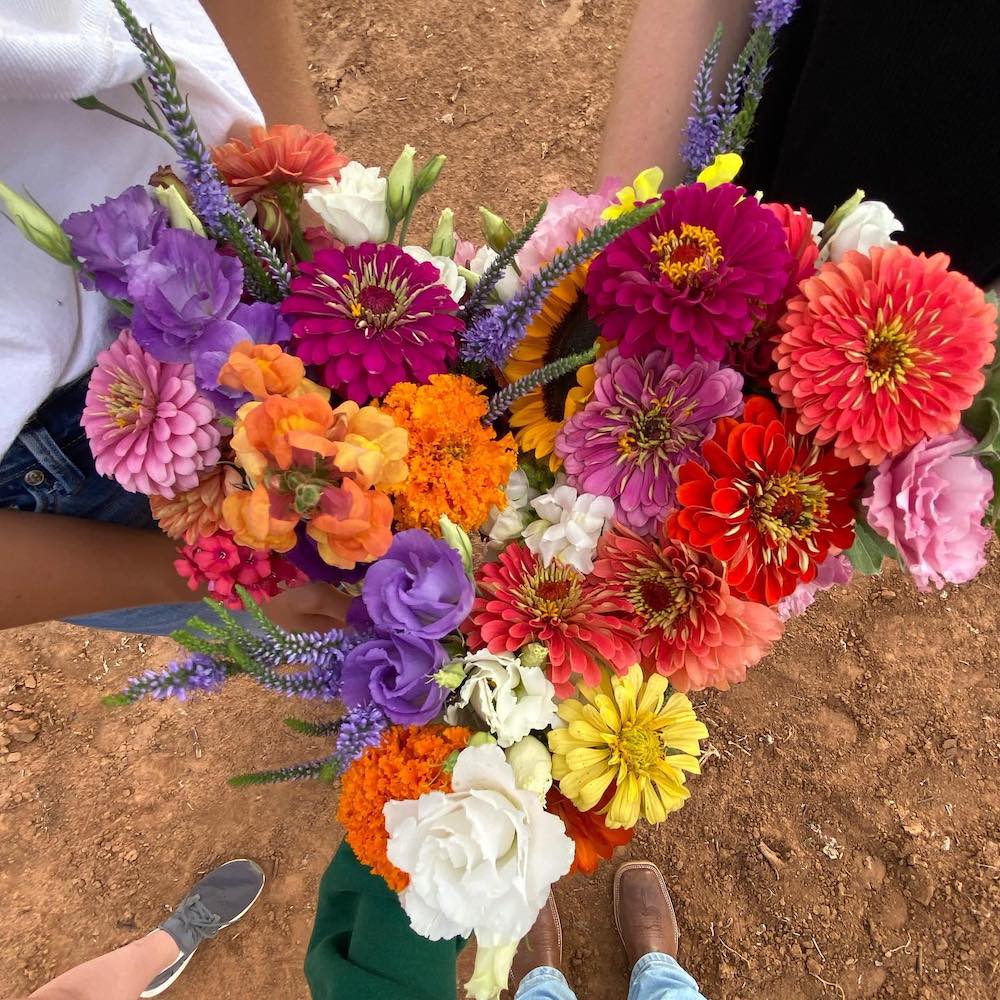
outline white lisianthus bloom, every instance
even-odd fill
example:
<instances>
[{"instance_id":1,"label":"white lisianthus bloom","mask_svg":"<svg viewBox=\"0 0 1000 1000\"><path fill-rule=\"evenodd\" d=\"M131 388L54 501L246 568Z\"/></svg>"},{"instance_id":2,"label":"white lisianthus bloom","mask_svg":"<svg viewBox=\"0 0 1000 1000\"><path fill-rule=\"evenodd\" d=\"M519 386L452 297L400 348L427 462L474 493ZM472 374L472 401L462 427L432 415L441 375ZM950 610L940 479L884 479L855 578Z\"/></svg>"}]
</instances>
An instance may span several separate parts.
<instances>
[{"instance_id":1,"label":"white lisianthus bloom","mask_svg":"<svg viewBox=\"0 0 1000 1000\"><path fill-rule=\"evenodd\" d=\"M534 518L528 504L539 494L530 485L527 475L518 467L511 474L505 489L508 503L502 512L494 505L481 531L496 545L501 545L520 537L524 529Z\"/></svg>"},{"instance_id":2,"label":"white lisianthus bloom","mask_svg":"<svg viewBox=\"0 0 1000 1000\"><path fill-rule=\"evenodd\" d=\"M508 266L494 289L497 296L502 302L507 302L517 294L520 288L519 278L512 266ZM498 256L497 252L485 244L476 253L472 258L469 265L469 270L476 274L482 276Z\"/></svg>"},{"instance_id":3,"label":"white lisianthus bloom","mask_svg":"<svg viewBox=\"0 0 1000 1000\"><path fill-rule=\"evenodd\" d=\"M383 243L389 235L389 220L386 204L388 180L380 175L379 167L366 167L358 161L352 161L341 169L339 181L331 178L328 184L310 188L304 195L304 200L323 220L328 230L346 245L356 246L366 242Z\"/></svg>"},{"instance_id":4,"label":"white lisianthus bloom","mask_svg":"<svg viewBox=\"0 0 1000 1000\"><path fill-rule=\"evenodd\" d=\"M459 274L457 263L450 258L431 254L429 250L418 246L405 246L401 248L410 256L422 263L427 262L433 263L438 270L441 284L448 288L456 304L460 303L466 292L466 278Z\"/></svg>"},{"instance_id":5,"label":"white lisianthus bloom","mask_svg":"<svg viewBox=\"0 0 1000 1000\"><path fill-rule=\"evenodd\" d=\"M821 254L821 259L840 262L848 251L855 250L867 255L874 246L883 247L896 245L896 241L891 238L893 233L903 230L902 224L885 203L878 201L862 201L842 218L829 238Z\"/></svg>"},{"instance_id":6,"label":"white lisianthus bloom","mask_svg":"<svg viewBox=\"0 0 1000 1000\"><path fill-rule=\"evenodd\" d=\"M505 748L512 746L532 731L548 727L556 717L555 689L540 667L524 667L516 655L505 653L494 654L485 649L465 656L466 679L459 690L459 696L453 707L457 710L469 705L496 737L500 747Z\"/></svg>"},{"instance_id":7,"label":"white lisianthus bloom","mask_svg":"<svg viewBox=\"0 0 1000 1000\"><path fill-rule=\"evenodd\" d=\"M515 780L519 788L534 792L544 801L547 794L553 783L552 768L552 757L546 745L536 738L530 735L523 738L505 751L508 762L514 770Z\"/></svg>"},{"instance_id":8,"label":"white lisianthus bloom","mask_svg":"<svg viewBox=\"0 0 1000 1000\"><path fill-rule=\"evenodd\" d=\"M537 794L517 788L514 773L498 745L468 747L459 754L452 776L452 792L430 792L413 801L391 801L384 806L388 860L411 879L399 898L415 932L433 941L474 934L481 945L490 948L506 946L527 934L545 904L552 884L569 872L576 848L558 817L546 812Z\"/></svg>"},{"instance_id":9,"label":"white lisianthus bloom","mask_svg":"<svg viewBox=\"0 0 1000 1000\"><path fill-rule=\"evenodd\" d=\"M542 559L544 566L550 566L554 559L571 566L585 574L592 572L594 555L598 542L606 527L615 514L612 498L587 493L578 495L576 488L561 484L549 492L532 500L531 505L539 517L523 530L523 538L528 548Z\"/></svg>"}]
</instances>

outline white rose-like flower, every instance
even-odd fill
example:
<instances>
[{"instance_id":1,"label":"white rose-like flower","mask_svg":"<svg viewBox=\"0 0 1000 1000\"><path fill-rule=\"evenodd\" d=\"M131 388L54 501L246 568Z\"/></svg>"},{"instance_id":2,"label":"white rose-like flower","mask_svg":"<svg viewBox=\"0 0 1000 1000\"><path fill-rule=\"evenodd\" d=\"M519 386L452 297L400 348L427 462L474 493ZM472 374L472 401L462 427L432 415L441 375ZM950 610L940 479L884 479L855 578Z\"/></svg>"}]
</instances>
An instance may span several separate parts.
<instances>
[{"instance_id":1,"label":"white rose-like flower","mask_svg":"<svg viewBox=\"0 0 1000 1000\"><path fill-rule=\"evenodd\" d=\"M352 161L341 169L339 182L331 178L328 184L310 188L304 195L304 200L323 220L328 230L345 244L355 246L366 242L383 243L389 236L389 222L386 203L388 180L380 176L379 167L366 167L358 161Z\"/></svg>"},{"instance_id":2,"label":"white rose-like flower","mask_svg":"<svg viewBox=\"0 0 1000 1000\"><path fill-rule=\"evenodd\" d=\"M456 708L470 706L496 737L499 747L508 748L533 731L548 727L556 716L555 689L540 667L524 667L516 655L505 653L494 654L485 649L465 656L466 678L459 691Z\"/></svg>"},{"instance_id":3,"label":"white rose-like flower","mask_svg":"<svg viewBox=\"0 0 1000 1000\"><path fill-rule=\"evenodd\" d=\"M506 945L526 935L546 902L552 884L569 871L576 850L560 819L546 812L537 794L517 788L513 771L499 746L468 747L459 754L452 776L452 793L432 792L410 801L391 801L383 807L388 835L388 860L411 878L399 899L415 932L433 941L474 934L481 945L491 948Z\"/></svg>"},{"instance_id":4,"label":"white rose-like flower","mask_svg":"<svg viewBox=\"0 0 1000 1000\"><path fill-rule=\"evenodd\" d=\"M460 303L465 294L467 285L466 280L458 271L458 266L451 258L432 254L427 249L417 246L405 246L401 249L419 262L432 262L438 270L441 284L448 288L456 304Z\"/></svg>"},{"instance_id":5,"label":"white rose-like flower","mask_svg":"<svg viewBox=\"0 0 1000 1000\"><path fill-rule=\"evenodd\" d=\"M903 230L902 224L885 203L878 201L863 201L844 216L830 237L822 253L822 260L841 261L848 251L856 250L866 255L873 246L883 247L895 245L892 234Z\"/></svg>"},{"instance_id":6,"label":"white rose-like flower","mask_svg":"<svg viewBox=\"0 0 1000 1000\"><path fill-rule=\"evenodd\" d=\"M520 288L519 278L512 266L508 266L494 289L495 293L502 302L507 302L517 294ZM483 245L470 260L469 270L476 274L482 276L498 256L497 252L487 245Z\"/></svg>"},{"instance_id":7,"label":"white rose-like flower","mask_svg":"<svg viewBox=\"0 0 1000 1000\"><path fill-rule=\"evenodd\" d=\"M593 571L593 558L599 539L614 514L614 505L611 498L587 493L579 495L574 487L561 485L531 501L531 505L540 517L523 530L524 542L532 552L540 556L546 567L556 560L573 567L586 575Z\"/></svg>"},{"instance_id":8,"label":"white rose-like flower","mask_svg":"<svg viewBox=\"0 0 1000 1000\"><path fill-rule=\"evenodd\" d=\"M520 537L525 527L534 519L528 505L539 493L530 486L527 475L518 467L511 474L505 489L508 502L503 512L493 505L482 530L492 542L501 545Z\"/></svg>"}]
</instances>

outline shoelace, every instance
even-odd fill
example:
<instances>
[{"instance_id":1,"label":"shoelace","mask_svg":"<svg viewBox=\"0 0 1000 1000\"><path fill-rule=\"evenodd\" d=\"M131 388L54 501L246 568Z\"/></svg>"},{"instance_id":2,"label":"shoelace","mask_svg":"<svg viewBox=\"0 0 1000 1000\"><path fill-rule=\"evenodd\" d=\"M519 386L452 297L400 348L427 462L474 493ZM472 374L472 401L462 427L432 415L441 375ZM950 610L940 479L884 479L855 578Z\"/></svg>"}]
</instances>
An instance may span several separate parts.
<instances>
[{"instance_id":1,"label":"shoelace","mask_svg":"<svg viewBox=\"0 0 1000 1000\"><path fill-rule=\"evenodd\" d=\"M175 916L187 927L205 937L211 938L217 935L222 928L223 921L221 917L211 912L202 902L199 894L194 894L185 900L181 907L175 912Z\"/></svg>"}]
</instances>

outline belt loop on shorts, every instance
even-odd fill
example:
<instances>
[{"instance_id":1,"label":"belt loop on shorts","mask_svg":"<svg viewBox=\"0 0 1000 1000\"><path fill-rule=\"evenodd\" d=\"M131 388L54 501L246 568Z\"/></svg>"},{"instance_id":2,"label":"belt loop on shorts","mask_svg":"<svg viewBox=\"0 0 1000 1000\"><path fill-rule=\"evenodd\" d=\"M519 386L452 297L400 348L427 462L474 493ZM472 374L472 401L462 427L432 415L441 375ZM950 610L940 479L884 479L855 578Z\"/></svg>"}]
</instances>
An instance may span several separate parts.
<instances>
[{"instance_id":1,"label":"belt loop on shorts","mask_svg":"<svg viewBox=\"0 0 1000 1000\"><path fill-rule=\"evenodd\" d=\"M50 475L60 490L67 494L75 493L85 482L86 477L66 455L46 429L38 421L32 420L21 431L17 440L27 448L45 471Z\"/></svg>"}]
</instances>

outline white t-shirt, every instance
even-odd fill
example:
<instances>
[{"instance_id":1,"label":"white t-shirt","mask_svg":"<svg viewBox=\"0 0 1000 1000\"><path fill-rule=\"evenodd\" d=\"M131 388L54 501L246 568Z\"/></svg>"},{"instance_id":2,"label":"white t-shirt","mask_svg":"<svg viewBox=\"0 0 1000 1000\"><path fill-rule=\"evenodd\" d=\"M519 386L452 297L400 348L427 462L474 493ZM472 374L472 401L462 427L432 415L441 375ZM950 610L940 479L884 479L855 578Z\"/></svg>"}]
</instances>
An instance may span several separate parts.
<instances>
[{"instance_id":1,"label":"white t-shirt","mask_svg":"<svg viewBox=\"0 0 1000 1000\"><path fill-rule=\"evenodd\" d=\"M173 150L159 137L106 114L79 108L70 100L97 94L103 102L136 118L143 118L142 104L129 85L144 73L141 61L109 0L4 0L0 5L0 180L18 192L32 195L57 221L147 179L158 165L174 162ZM110 339L106 329L110 311L101 294L80 289L72 272L29 243L8 221L0 217L0 457L4 454L27 420L54 389L84 375ZM210 20L197 0L131 0L131 6L142 25L151 25L158 40L177 64L180 89L187 95L204 140L211 145L223 141L234 126L262 122L262 114Z\"/></svg>"}]
</instances>

